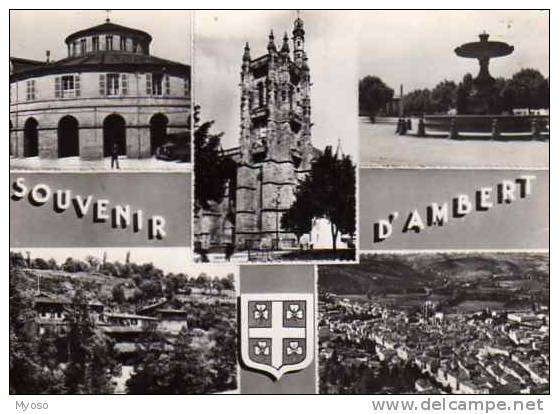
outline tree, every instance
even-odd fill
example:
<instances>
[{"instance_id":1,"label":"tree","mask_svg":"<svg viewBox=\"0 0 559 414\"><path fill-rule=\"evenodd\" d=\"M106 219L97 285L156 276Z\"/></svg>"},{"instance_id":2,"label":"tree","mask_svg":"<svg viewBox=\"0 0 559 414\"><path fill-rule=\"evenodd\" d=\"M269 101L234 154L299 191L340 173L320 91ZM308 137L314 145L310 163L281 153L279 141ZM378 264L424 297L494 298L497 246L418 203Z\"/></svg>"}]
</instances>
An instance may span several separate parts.
<instances>
[{"instance_id":1,"label":"tree","mask_svg":"<svg viewBox=\"0 0 559 414\"><path fill-rule=\"evenodd\" d=\"M205 358L201 349L192 346L192 337L188 330L183 327L175 340L173 351L165 353L157 349L149 349L142 361L136 368L135 372L127 382L127 389L130 394L201 394L207 392L211 379Z\"/></svg>"},{"instance_id":2,"label":"tree","mask_svg":"<svg viewBox=\"0 0 559 414\"><path fill-rule=\"evenodd\" d=\"M210 131L215 121L208 121L197 127L194 132L195 158L195 203L194 207L196 212L201 208L208 209L212 202L217 203L221 202L225 194L226 171L224 158L220 156L221 142L221 137L224 133L212 134Z\"/></svg>"},{"instance_id":3,"label":"tree","mask_svg":"<svg viewBox=\"0 0 559 414\"><path fill-rule=\"evenodd\" d=\"M310 186L299 186L295 192L295 200L291 208L282 215L280 222L282 228L288 229L296 235L298 244L303 235L311 232L312 228L312 222L313 216L312 205L307 202L312 196L309 194L304 193L310 191Z\"/></svg>"},{"instance_id":4,"label":"tree","mask_svg":"<svg viewBox=\"0 0 559 414\"><path fill-rule=\"evenodd\" d=\"M50 258L47 263L48 263L48 265L49 269L54 270L59 270L58 265L55 259L54 258Z\"/></svg>"},{"instance_id":5,"label":"tree","mask_svg":"<svg viewBox=\"0 0 559 414\"><path fill-rule=\"evenodd\" d=\"M18 252L14 252L10 251L10 269L15 268L23 268L27 267L27 263L25 259L22 254Z\"/></svg>"},{"instance_id":6,"label":"tree","mask_svg":"<svg viewBox=\"0 0 559 414\"><path fill-rule=\"evenodd\" d=\"M417 89L405 95L404 100L404 112L408 115L414 115L421 116L424 114L429 114L434 112L434 106L430 89Z\"/></svg>"},{"instance_id":7,"label":"tree","mask_svg":"<svg viewBox=\"0 0 559 414\"><path fill-rule=\"evenodd\" d=\"M233 290L235 289L234 284L234 274L230 273L225 277L222 277L221 280L222 285L224 289L229 290Z\"/></svg>"},{"instance_id":8,"label":"tree","mask_svg":"<svg viewBox=\"0 0 559 414\"><path fill-rule=\"evenodd\" d=\"M89 265L91 268L96 269L98 268L100 264L100 260L97 258L91 255L88 255L85 259L85 260Z\"/></svg>"},{"instance_id":9,"label":"tree","mask_svg":"<svg viewBox=\"0 0 559 414\"><path fill-rule=\"evenodd\" d=\"M506 82L505 88L509 106L516 108L526 108L530 109L549 108L549 82L538 70L532 69L523 69L513 75L511 79Z\"/></svg>"},{"instance_id":10,"label":"tree","mask_svg":"<svg viewBox=\"0 0 559 414\"><path fill-rule=\"evenodd\" d=\"M49 265L48 262L41 258L36 258L32 260L31 267L35 269L39 269L44 270L49 269Z\"/></svg>"},{"instance_id":11,"label":"tree","mask_svg":"<svg viewBox=\"0 0 559 414\"><path fill-rule=\"evenodd\" d=\"M462 82L458 86L456 92L456 105L457 113L460 114L466 113L468 108L468 98L471 94L474 86L474 81L473 76L468 72L463 78Z\"/></svg>"},{"instance_id":12,"label":"tree","mask_svg":"<svg viewBox=\"0 0 559 414\"><path fill-rule=\"evenodd\" d=\"M126 299L124 290L122 284L118 284L113 287L112 291L112 295L113 301L119 304L123 304L124 303Z\"/></svg>"},{"instance_id":13,"label":"tree","mask_svg":"<svg viewBox=\"0 0 559 414\"><path fill-rule=\"evenodd\" d=\"M71 273L81 272L89 270L89 266L86 262L78 260L76 260L70 257L69 256L61 267L64 271Z\"/></svg>"},{"instance_id":14,"label":"tree","mask_svg":"<svg viewBox=\"0 0 559 414\"><path fill-rule=\"evenodd\" d=\"M211 336L213 344L209 352L208 358L211 363L213 373L211 386L212 392L217 392L236 388L236 372L237 364L236 351L237 347L236 338L236 331L232 324L220 320L219 324L213 327L213 331Z\"/></svg>"},{"instance_id":15,"label":"tree","mask_svg":"<svg viewBox=\"0 0 559 414\"><path fill-rule=\"evenodd\" d=\"M296 190L296 199L293 205L286 213L290 217L297 217L297 232L305 226L300 222L305 217L309 215L315 218L326 218L330 223L333 242L333 252L337 250L337 238L340 232L346 232L352 235L355 231L355 168L349 156L343 155L339 158L337 153L333 154L331 146L327 146L322 154L312 163L311 170ZM296 231L289 227L290 219L281 220L285 225L284 229L291 231ZM302 204L309 213L301 214L300 211Z\"/></svg>"},{"instance_id":16,"label":"tree","mask_svg":"<svg viewBox=\"0 0 559 414\"><path fill-rule=\"evenodd\" d=\"M68 393L88 394L111 393L113 386L110 380L111 374L114 364L109 351L109 342L94 331L94 323L89 312L89 303L83 291L77 290L68 311L68 333L67 337L68 345L68 364L65 371L66 377L66 386Z\"/></svg>"},{"instance_id":17,"label":"tree","mask_svg":"<svg viewBox=\"0 0 559 414\"><path fill-rule=\"evenodd\" d=\"M453 106L455 101L457 85L452 81L445 80L441 82L432 90L430 95L432 103L433 110L437 113L447 113Z\"/></svg>"},{"instance_id":18,"label":"tree","mask_svg":"<svg viewBox=\"0 0 559 414\"><path fill-rule=\"evenodd\" d=\"M393 98L394 90L389 87L377 76L366 76L359 81L359 113L366 115L373 116Z\"/></svg>"}]
</instances>

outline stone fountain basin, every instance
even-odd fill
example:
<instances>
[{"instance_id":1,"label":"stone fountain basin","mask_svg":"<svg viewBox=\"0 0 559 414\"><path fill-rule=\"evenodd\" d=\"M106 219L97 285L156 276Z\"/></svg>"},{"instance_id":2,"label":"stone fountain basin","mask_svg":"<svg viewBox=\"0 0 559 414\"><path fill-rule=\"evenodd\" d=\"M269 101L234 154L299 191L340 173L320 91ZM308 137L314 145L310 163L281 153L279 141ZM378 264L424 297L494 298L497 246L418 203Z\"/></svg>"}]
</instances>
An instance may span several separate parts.
<instances>
[{"instance_id":1,"label":"stone fountain basin","mask_svg":"<svg viewBox=\"0 0 559 414\"><path fill-rule=\"evenodd\" d=\"M447 115L424 115L425 128L428 134L434 133L444 134L448 134L452 120L454 120L458 133L463 136L469 136L474 137L478 135L481 137L487 135L491 135L494 120L497 119L499 131L505 137L508 135L512 137L520 137L524 136L529 137L532 133L533 121L536 121L541 132L544 137L549 134L549 117L544 115L455 115L451 116Z\"/></svg>"}]
</instances>

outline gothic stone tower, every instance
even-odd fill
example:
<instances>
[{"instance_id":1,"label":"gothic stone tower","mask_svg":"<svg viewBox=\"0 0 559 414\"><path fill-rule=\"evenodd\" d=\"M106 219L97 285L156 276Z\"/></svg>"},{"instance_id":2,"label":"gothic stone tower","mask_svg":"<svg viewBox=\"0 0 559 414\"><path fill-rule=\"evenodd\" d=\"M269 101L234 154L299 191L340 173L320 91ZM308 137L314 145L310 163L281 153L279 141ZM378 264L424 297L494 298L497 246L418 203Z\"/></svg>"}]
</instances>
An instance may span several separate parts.
<instances>
[{"instance_id":1,"label":"gothic stone tower","mask_svg":"<svg viewBox=\"0 0 559 414\"><path fill-rule=\"evenodd\" d=\"M241 69L241 122L240 145L241 158L237 171L235 241L237 248L260 247L265 244L287 247L295 244L296 238L293 234L282 231L280 222L282 214L290 207L294 200L294 191L298 182L310 169L310 165L316 151L311 142L310 72L304 47L303 19L297 18L294 23L292 42L293 52L291 56L289 37L285 33L280 50L276 48L273 32L269 34L268 53L255 59L251 59L249 44L245 46Z\"/></svg>"}]
</instances>

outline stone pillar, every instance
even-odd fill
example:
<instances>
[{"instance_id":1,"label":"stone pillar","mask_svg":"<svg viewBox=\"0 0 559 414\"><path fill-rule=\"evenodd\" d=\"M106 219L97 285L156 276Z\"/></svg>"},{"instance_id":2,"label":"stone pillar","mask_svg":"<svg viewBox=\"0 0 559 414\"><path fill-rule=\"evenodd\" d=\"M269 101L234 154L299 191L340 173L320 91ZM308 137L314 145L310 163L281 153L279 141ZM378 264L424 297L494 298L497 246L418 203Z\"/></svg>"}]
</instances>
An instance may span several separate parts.
<instances>
[{"instance_id":1,"label":"stone pillar","mask_svg":"<svg viewBox=\"0 0 559 414\"><path fill-rule=\"evenodd\" d=\"M417 135L419 137L425 137L426 133L425 132L425 124L423 118L420 118L418 122Z\"/></svg>"},{"instance_id":2,"label":"stone pillar","mask_svg":"<svg viewBox=\"0 0 559 414\"><path fill-rule=\"evenodd\" d=\"M127 127L126 132L126 154L128 158L134 159L145 158L149 158L151 154L150 132L148 127Z\"/></svg>"},{"instance_id":3,"label":"stone pillar","mask_svg":"<svg viewBox=\"0 0 559 414\"><path fill-rule=\"evenodd\" d=\"M260 168L252 168L246 165L240 165L237 170L236 208L235 224L236 228L236 238L235 243L237 247L244 249L246 245L245 241L258 238L260 236L255 234L259 232L258 223L258 217L259 211L258 207L260 192L260 181L258 177L260 174Z\"/></svg>"},{"instance_id":4,"label":"stone pillar","mask_svg":"<svg viewBox=\"0 0 559 414\"><path fill-rule=\"evenodd\" d=\"M103 132L102 128L84 128L79 130L79 149L80 159L87 160L98 160L102 159L104 154L103 141Z\"/></svg>"},{"instance_id":5,"label":"stone pillar","mask_svg":"<svg viewBox=\"0 0 559 414\"><path fill-rule=\"evenodd\" d=\"M57 129L53 128L49 129L39 129L38 132L39 154L39 158L50 159L58 159L58 136Z\"/></svg>"},{"instance_id":6,"label":"stone pillar","mask_svg":"<svg viewBox=\"0 0 559 414\"><path fill-rule=\"evenodd\" d=\"M139 153L138 158L151 158L151 143L150 130L149 126L145 126L147 127L140 128L139 141Z\"/></svg>"},{"instance_id":7,"label":"stone pillar","mask_svg":"<svg viewBox=\"0 0 559 414\"><path fill-rule=\"evenodd\" d=\"M540 132L541 132L539 123L538 122L537 118L533 118L531 122L531 127L532 139L539 139L540 137Z\"/></svg>"},{"instance_id":8,"label":"stone pillar","mask_svg":"<svg viewBox=\"0 0 559 414\"><path fill-rule=\"evenodd\" d=\"M23 135L22 131L13 130L11 131L10 132L10 147L11 155L14 157L22 157L23 155L23 142L22 135Z\"/></svg>"},{"instance_id":9,"label":"stone pillar","mask_svg":"<svg viewBox=\"0 0 559 414\"><path fill-rule=\"evenodd\" d=\"M401 135L402 121L402 120L400 117L397 122L397 125L395 133L398 135Z\"/></svg>"},{"instance_id":10,"label":"stone pillar","mask_svg":"<svg viewBox=\"0 0 559 414\"><path fill-rule=\"evenodd\" d=\"M131 127L127 126L125 131L126 137L125 136L126 150L126 157L132 159L132 158L136 159L139 158L141 141L141 128L137 127Z\"/></svg>"},{"instance_id":11,"label":"stone pillar","mask_svg":"<svg viewBox=\"0 0 559 414\"><path fill-rule=\"evenodd\" d=\"M500 137L499 125L498 120L497 118L494 118L492 122L491 134L491 138L495 140L499 139Z\"/></svg>"},{"instance_id":12,"label":"stone pillar","mask_svg":"<svg viewBox=\"0 0 559 414\"><path fill-rule=\"evenodd\" d=\"M456 120L457 119L453 118L450 120L449 133L448 138L451 139L458 139L458 133L456 125Z\"/></svg>"}]
</instances>

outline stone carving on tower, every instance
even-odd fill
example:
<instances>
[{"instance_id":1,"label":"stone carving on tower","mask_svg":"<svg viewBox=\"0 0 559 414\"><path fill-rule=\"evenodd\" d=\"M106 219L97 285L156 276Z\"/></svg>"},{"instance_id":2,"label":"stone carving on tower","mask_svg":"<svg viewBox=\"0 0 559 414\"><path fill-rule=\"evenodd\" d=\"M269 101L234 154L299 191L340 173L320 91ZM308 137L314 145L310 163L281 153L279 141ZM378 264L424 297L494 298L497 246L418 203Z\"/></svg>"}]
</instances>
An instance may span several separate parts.
<instances>
[{"instance_id":1,"label":"stone carving on tower","mask_svg":"<svg viewBox=\"0 0 559 414\"><path fill-rule=\"evenodd\" d=\"M280 222L282 214L293 204L296 185L310 169L311 163L317 152L311 142L310 72L305 51L305 33L303 20L299 17L294 22L291 41L285 33L278 51L273 31L269 36L267 54L253 59L249 45L245 44L240 75L241 100L240 107L241 120L240 143L240 160L237 173L235 231L237 248L260 247L267 243L273 246L288 247L297 243L294 234L282 231Z\"/></svg>"}]
</instances>

